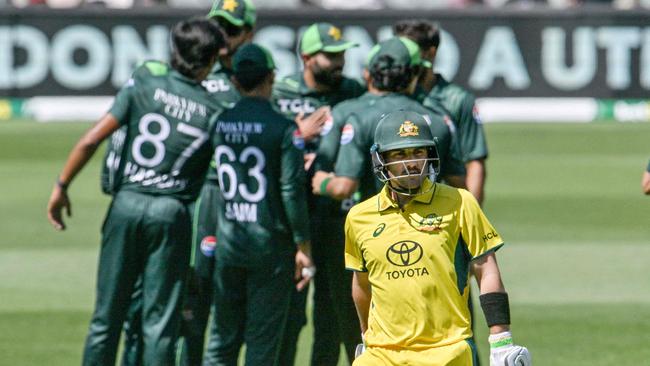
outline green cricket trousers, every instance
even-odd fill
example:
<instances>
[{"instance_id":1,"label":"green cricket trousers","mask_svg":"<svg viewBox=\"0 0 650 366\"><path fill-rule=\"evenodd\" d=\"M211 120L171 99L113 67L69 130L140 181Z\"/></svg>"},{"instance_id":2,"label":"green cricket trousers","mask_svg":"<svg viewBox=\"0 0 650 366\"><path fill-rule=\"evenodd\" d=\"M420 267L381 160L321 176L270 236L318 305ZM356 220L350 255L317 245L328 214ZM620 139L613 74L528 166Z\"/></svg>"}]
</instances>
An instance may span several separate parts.
<instances>
[{"instance_id":1,"label":"green cricket trousers","mask_svg":"<svg viewBox=\"0 0 650 366\"><path fill-rule=\"evenodd\" d=\"M130 304L136 281L142 277L142 329L143 347L142 356L144 365L169 366L174 364L175 345L179 330L179 312L184 283L188 267L191 244L191 220L187 204L169 196L157 196L128 191L120 191L114 196L102 229L102 239L97 278L96 303L84 349L83 366L95 366L114 365L119 338Z\"/></svg>"},{"instance_id":2,"label":"green cricket trousers","mask_svg":"<svg viewBox=\"0 0 650 366\"><path fill-rule=\"evenodd\" d=\"M216 235L217 225L217 208L221 198L218 182L213 180L207 180L202 189L193 211L193 230L191 263L183 304L183 316L181 328L181 335L182 339L178 357L178 366L194 366L201 365L204 349L205 333L210 313L213 295L213 288L214 254L217 243Z\"/></svg>"},{"instance_id":3,"label":"green cricket trousers","mask_svg":"<svg viewBox=\"0 0 650 366\"><path fill-rule=\"evenodd\" d=\"M338 364L340 348L343 343L348 362L352 363L357 344L362 342L360 329L356 310L352 297L352 272L345 269L344 250L345 244L344 223L345 217L337 216L314 215L311 221L312 238L312 254L317 270L314 280L313 317L313 339L311 361L311 366L329 366Z\"/></svg>"},{"instance_id":4,"label":"green cricket trousers","mask_svg":"<svg viewBox=\"0 0 650 366\"><path fill-rule=\"evenodd\" d=\"M204 358L203 366L236 366L241 345L246 343L245 366L280 366L280 349L288 313L290 299L295 285L294 278L294 262L291 254L273 264L249 268L223 263L217 255L214 277L214 309L208 345Z\"/></svg>"}]
</instances>

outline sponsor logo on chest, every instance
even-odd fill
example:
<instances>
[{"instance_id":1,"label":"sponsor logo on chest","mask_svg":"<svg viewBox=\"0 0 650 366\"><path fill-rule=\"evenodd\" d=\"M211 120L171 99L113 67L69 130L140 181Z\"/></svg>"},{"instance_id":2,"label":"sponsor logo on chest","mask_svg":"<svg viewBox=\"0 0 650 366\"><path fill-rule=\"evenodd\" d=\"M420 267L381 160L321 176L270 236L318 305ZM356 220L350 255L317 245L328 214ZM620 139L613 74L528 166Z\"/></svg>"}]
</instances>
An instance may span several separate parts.
<instances>
[{"instance_id":1,"label":"sponsor logo on chest","mask_svg":"<svg viewBox=\"0 0 650 366\"><path fill-rule=\"evenodd\" d=\"M312 113L316 110L317 106L314 102L307 99L299 99L279 99L277 102L281 112L286 113L291 113L296 114L301 113L308 114Z\"/></svg>"},{"instance_id":2,"label":"sponsor logo on chest","mask_svg":"<svg viewBox=\"0 0 650 366\"><path fill-rule=\"evenodd\" d=\"M420 262L424 255L424 250L421 244L410 240L402 240L389 246L386 252L386 258L391 265L398 267L394 270L384 272L388 280L394 280L426 276L430 275L429 271L425 266L416 266Z\"/></svg>"}]
</instances>

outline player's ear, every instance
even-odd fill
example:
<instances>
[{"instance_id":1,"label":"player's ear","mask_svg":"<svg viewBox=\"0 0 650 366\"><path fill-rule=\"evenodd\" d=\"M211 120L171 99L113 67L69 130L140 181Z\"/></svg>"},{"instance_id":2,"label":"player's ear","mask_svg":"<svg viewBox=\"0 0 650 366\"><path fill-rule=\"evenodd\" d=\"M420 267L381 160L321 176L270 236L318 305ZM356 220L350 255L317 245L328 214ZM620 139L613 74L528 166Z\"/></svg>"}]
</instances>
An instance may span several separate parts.
<instances>
[{"instance_id":1,"label":"player's ear","mask_svg":"<svg viewBox=\"0 0 650 366\"><path fill-rule=\"evenodd\" d=\"M371 78L369 70L366 68L364 68L363 71L363 78L366 84L366 85L370 85L371 81Z\"/></svg>"},{"instance_id":2,"label":"player's ear","mask_svg":"<svg viewBox=\"0 0 650 366\"><path fill-rule=\"evenodd\" d=\"M276 74L274 70L271 70L267 76L268 80L271 84L271 86L274 82Z\"/></svg>"},{"instance_id":3,"label":"player's ear","mask_svg":"<svg viewBox=\"0 0 650 366\"><path fill-rule=\"evenodd\" d=\"M301 54L300 56L303 63L304 64L306 65L307 63L311 58L311 56L306 54Z\"/></svg>"},{"instance_id":4,"label":"player's ear","mask_svg":"<svg viewBox=\"0 0 650 366\"><path fill-rule=\"evenodd\" d=\"M253 28L247 27L249 26L244 26L244 29L246 33L245 41L248 42L252 42L254 33L252 29Z\"/></svg>"}]
</instances>

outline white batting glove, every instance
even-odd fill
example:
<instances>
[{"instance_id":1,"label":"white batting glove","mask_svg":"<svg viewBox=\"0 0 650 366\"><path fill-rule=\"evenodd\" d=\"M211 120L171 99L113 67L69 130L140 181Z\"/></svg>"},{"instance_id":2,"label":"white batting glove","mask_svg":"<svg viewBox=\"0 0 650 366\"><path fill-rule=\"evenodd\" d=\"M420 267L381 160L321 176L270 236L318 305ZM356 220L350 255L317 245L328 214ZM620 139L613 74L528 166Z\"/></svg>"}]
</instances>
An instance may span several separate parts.
<instances>
[{"instance_id":1,"label":"white batting glove","mask_svg":"<svg viewBox=\"0 0 650 366\"><path fill-rule=\"evenodd\" d=\"M361 334L362 341L363 343L357 345L355 351L355 359L361 356L362 353L365 352L366 349L365 340L363 336L363 334Z\"/></svg>"},{"instance_id":2,"label":"white batting glove","mask_svg":"<svg viewBox=\"0 0 650 366\"><path fill-rule=\"evenodd\" d=\"M511 332L507 331L489 336L490 350L490 366L531 366L532 362L530 354L526 347L514 345Z\"/></svg>"}]
</instances>

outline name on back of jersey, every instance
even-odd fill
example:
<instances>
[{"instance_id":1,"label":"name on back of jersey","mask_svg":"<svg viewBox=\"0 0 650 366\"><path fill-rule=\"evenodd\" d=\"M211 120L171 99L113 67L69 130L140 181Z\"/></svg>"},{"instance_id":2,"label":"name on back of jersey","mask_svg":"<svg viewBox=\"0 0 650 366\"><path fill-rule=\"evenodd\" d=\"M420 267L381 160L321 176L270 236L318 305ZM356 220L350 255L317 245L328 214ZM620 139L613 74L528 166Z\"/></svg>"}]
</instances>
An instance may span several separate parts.
<instances>
[{"instance_id":1,"label":"name on back of jersey","mask_svg":"<svg viewBox=\"0 0 650 366\"><path fill-rule=\"evenodd\" d=\"M250 134L262 134L264 130L264 124L257 122L232 122L219 120L216 124L216 133L223 135L225 142L232 144L248 144Z\"/></svg>"},{"instance_id":2,"label":"name on back of jersey","mask_svg":"<svg viewBox=\"0 0 650 366\"><path fill-rule=\"evenodd\" d=\"M258 221L257 208L258 207L256 203L242 202L225 202L225 215L226 219L235 221L240 222L250 223L254 223Z\"/></svg>"},{"instance_id":3,"label":"name on back of jersey","mask_svg":"<svg viewBox=\"0 0 650 366\"><path fill-rule=\"evenodd\" d=\"M137 183L144 187L154 187L158 189L177 189L181 190L188 186L188 179L181 179L171 174L161 174L152 169L142 167L135 163L127 162L125 166L124 173L125 178L131 183Z\"/></svg>"}]
</instances>

